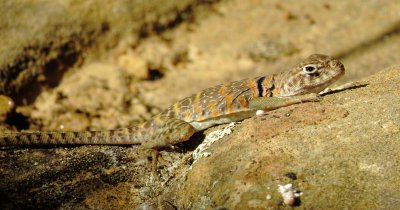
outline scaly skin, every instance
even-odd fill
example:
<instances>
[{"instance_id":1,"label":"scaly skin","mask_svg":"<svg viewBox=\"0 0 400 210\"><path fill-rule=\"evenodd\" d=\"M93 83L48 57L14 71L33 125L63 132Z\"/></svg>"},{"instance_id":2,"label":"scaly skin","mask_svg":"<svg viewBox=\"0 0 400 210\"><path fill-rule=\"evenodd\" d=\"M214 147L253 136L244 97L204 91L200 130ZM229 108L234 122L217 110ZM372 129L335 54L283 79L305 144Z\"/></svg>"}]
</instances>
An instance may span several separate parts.
<instances>
[{"instance_id":1,"label":"scaly skin","mask_svg":"<svg viewBox=\"0 0 400 210\"><path fill-rule=\"evenodd\" d=\"M345 72L342 62L325 55L315 54L310 56L287 72L237 81L209 88L191 96L184 98L150 120L136 127L124 128L114 130L102 131L68 132L17 132L0 134L0 146L48 145L81 145L90 144L117 145L140 144L145 148L156 149L176 144L188 140L196 132L201 131L214 125L242 120L254 116L257 110L262 110L266 111L297 103L318 100L318 93L340 78Z\"/></svg>"}]
</instances>

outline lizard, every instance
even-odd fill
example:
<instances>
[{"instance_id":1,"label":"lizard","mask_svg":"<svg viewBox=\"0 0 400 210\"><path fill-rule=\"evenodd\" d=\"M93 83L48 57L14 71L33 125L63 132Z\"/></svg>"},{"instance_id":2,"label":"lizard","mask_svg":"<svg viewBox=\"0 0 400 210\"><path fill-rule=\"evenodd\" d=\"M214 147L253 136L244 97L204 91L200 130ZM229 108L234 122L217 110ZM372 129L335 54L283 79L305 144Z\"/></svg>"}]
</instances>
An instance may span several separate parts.
<instances>
[{"instance_id":1,"label":"lizard","mask_svg":"<svg viewBox=\"0 0 400 210\"><path fill-rule=\"evenodd\" d=\"M345 74L344 65L338 60L326 55L318 54L312 54L287 71L265 76L261 76L220 85L206 89L183 99L179 101L144 123L135 126L111 130L97 131L25 131L4 133L0 134L0 146L58 145L133 145L137 144L146 149L156 150L183 142L189 139L195 132L199 132L215 125L228 123L245 119L258 114L260 110L263 112L298 103L316 101L320 100L319 93Z\"/></svg>"}]
</instances>

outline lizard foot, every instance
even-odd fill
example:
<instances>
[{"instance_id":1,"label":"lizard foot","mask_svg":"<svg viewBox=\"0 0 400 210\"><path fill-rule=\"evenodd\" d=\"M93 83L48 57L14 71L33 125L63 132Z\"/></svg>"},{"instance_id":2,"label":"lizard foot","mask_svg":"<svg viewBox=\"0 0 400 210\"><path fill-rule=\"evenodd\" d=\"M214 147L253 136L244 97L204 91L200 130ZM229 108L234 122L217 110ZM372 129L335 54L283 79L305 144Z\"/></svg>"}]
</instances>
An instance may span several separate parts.
<instances>
[{"instance_id":1,"label":"lizard foot","mask_svg":"<svg viewBox=\"0 0 400 210\"><path fill-rule=\"evenodd\" d=\"M322 96L339 92L352 89L363 87L365 87L369 84L368 83L354 82L351 82L338 86L334 88L327 88L322 91L317 95Z\"/></svg>"}]
</instances>

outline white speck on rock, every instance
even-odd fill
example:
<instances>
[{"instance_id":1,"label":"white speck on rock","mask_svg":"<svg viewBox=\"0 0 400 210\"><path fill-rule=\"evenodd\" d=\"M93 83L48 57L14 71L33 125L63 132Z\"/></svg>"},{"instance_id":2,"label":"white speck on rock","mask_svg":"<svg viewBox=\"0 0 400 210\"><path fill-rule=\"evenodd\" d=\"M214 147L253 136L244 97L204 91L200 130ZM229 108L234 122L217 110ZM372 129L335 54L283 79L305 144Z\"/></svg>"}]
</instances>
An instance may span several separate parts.
<instances>
[{"instance_id":1,"label":"white speck on rock","mask_svg":"<svg viewBox=\"0 0 400 210\"><path fill-rule=\"evenodd\" d=\"M261 116L265 114L265 111L263 110L257 110L256 112L256 116Z\"/></svg>"},{"instance_id":2,"label":"white speck on rock","mask_svg":"<svg viewBox=\"0 0 400 210\"><path fill-rule=\"evenodd\" d=\"M284 185L278 185L278 192L280 192L283 198L283 200L286 205L292 206L295 204L296 198L301 196L304 193L298 191L294 189L292 189L292 184L288 184Z\"/></svg>"}]
</instances>

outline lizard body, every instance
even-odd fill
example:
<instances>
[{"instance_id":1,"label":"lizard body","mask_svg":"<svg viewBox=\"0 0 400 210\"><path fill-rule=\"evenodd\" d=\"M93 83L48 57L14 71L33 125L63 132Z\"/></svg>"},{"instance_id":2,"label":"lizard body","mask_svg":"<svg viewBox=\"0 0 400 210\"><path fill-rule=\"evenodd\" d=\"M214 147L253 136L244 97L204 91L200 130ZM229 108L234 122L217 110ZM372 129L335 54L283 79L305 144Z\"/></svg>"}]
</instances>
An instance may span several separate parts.
<instances>
[{"instance_id":1,"label":"lizard body","mask_svg":"<svg viewBox=\"0 0 400 210\"><path fill-rule=\"evenodd\" d=\"M148 121L135 127L123 128L114 130L100 131L66 132L33 132L25 131L0 134L0 146L47 145L81 145L88 144L119 145L140 144L145 148L156 149L172 145L188 140L194 133L218 124L228 123L245 119L255 115L257 110L269 110L297 103L317 100L317 94L342 76L346 72L343 65L340 61L325 55L315 54L310 56L288 71L268 76L263 76L219 85L182 99Z\"/></svg>"}]
</instances>

